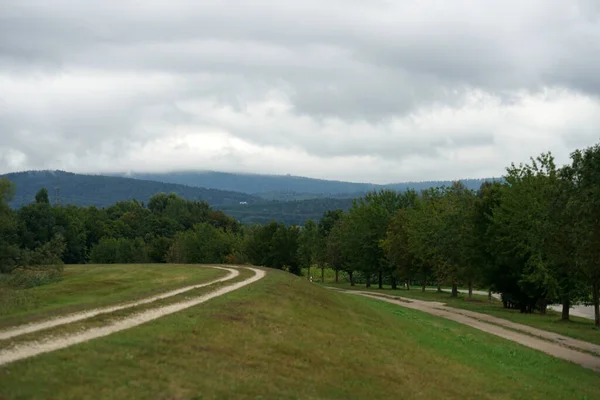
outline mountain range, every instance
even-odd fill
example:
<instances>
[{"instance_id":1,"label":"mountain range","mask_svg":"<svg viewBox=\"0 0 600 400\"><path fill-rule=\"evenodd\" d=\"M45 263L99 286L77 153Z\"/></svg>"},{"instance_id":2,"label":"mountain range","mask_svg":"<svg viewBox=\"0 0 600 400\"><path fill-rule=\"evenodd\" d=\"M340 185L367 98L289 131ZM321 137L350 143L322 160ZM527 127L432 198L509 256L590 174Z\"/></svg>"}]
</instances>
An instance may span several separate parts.
<instances>
[{"instance_id":1,"label":"mountain range","mask_svg":"<svg viewBox=\"0 0 600 400\"><path fill-rule=\"evenodd\" d=\"M285 175L238 174L219 172L181 172L154 174L145 173L102 175L90 175L44 170L19 172L2 175L15 183L17 193L10 205L16 208L34 201L35 193L44 186L49 192L52 203L71 204L86 206L107 207L119 201L135 199L146 203L152 195L161 192L169 193L173 192L186 199L207 201L214 209L220 209L243 223L263 223L275 220L289 224L302 224L309 219L318 219L325 211L333 209L349 210L354 199L369 191L387 189L402 191L411 188L417 190L440 186L449 185L451 181L410 182L383 185L325 180ZM468 188L477 189L485 179L470 179L462 181Z\"/></svg>"},{"instance_id":2,"label":"mountain range","mask_svg":"<svg viewBox=\"0 0 600 400\"><path fill-rule=\"evenodd\" d=\"M449 185L451 181L430 181L383 184L361 183L319 179L287 175L272 175L232 173L209 171L188 171L186 172L152 173L139 173L117 174L120 176L144 180L180 184L197 187L201 187L246 193L269 199L286 200L297 200L309 198L338 197L344 198L357 197L372 190L388 189L403 191L410 188L418 191L425 188ZM490 179L466 179L461 181L470 189L477 190L482 182Z\"/></svg>"}]
</instances>

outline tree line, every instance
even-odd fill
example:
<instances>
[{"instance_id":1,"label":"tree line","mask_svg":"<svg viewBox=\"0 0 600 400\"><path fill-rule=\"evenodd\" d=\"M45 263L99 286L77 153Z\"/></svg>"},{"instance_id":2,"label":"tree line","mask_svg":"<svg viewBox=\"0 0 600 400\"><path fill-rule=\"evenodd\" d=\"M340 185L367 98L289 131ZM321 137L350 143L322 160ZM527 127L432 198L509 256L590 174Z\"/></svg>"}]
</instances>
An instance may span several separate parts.
<instances>
[{"instance_id":1,"label":"tree line","mask_svg":"<svg viewBox=\"0 0 600 400\"><path fill-rule=\"evenodd\" d=\"M327 210L318 221L309 220L303 226L287 225L276 222L246 226L221 211L213 210L206 202L185 200L175 194L157 193L145 204L135 200L119 202L106 208L50 205L47 189L41 188L32 203L14 211L8 205L15 190L11 181L0 179L0 274L6 276L48 265L88 263L248 263L286 270L299 275L302 268L318 268L323 276L325 268L332 268L352 284L404 286L450 285L454 297L460 285L468 286L470 298L474 286L484 286L500 294L505 307L519 309L523 312L545 312L547 304L563 304L563 319L569 319L569 308L576 303L594 304L595 322L600 327L599 295L600 285L600 145L572 152L570 164L558 168L551 154L543 154L524 164L509 166L502 180L483 183L477 191L469 189L459 181L448 186L399 192L388 190L375 191L355 200L349 210Z\"/></svg>"},{"instance_id":2,"label":"tree line","mask_svg":"<svg viewBox=\"0 0 600 400\"><path fill-rule=\"evenodd\" d=\"M500 293L505 307L519 309L523 312L545 312L548 304L562 304L562 319L569 320L569 308L576 303L593 304L595 311L595 325L600 326L599 300L600 280L600 145L572 152L570 164L558 168L551 153L541 154L527 163L508 167L503 180L494 182L484 182L478 190L469 190L460 181L444 187L426 189L419 193L410 190L400 193L385 190L368 194L355 202L349 212L341 214L315 252L317 262L345 272L353 285L359 280L369 286L375 283L380 287L387 282L395 289L400 281L407 286L419 282L423 291L428 283L452 285L452 296L457 296L458 285L468 286L470 298L475 285L488 287L492 291ZM310 236L309 228L304 230L305 240Z\"/></svg>"}]
</instances>

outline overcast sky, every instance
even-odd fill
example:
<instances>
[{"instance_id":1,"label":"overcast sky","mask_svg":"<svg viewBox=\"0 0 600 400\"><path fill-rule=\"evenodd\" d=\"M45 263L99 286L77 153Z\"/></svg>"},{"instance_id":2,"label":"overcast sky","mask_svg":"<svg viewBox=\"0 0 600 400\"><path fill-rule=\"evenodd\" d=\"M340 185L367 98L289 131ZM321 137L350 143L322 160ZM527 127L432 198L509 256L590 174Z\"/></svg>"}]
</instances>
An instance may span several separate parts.
<instances>
[{"instance_id":1,"label":"overcast sky","mask_svg":"<svg viewBox=\"0 0 600 400\"><path fill-rule=\"evenodd\" d=\"M552 151L560 163L567 162L572 150L595 144L600 138L600 0L389 0L297 0L275 1L209 0L129 1L0 0L0 173L30 169L61 169L78 172L210 170L284 174L379 183L419 180L499 176L511 162L520 162L545 151Z\"/></svg>"}]
</instances>

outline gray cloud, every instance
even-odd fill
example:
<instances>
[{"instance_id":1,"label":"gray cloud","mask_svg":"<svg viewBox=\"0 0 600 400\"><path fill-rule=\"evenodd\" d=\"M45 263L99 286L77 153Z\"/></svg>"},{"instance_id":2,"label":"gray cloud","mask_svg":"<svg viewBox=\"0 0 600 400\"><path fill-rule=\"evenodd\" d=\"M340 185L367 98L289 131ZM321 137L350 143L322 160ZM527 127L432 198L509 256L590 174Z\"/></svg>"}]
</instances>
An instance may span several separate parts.
<instances>
[{"instance_id":1,"label":"gray cloud","mask_svg":"<svg viewBox=\"0 0 600 400\"><path fill-rule=\"evenodd\" d=\"M165 169L200 168L277 172L281 169L318 176L376 181L500 174L505 164L551 149L566 157L574 145L588 145L597 140L600 86L600 8L595 0L565 2L561 0L420 2L418 8L408 2L374 1L202 1L120 1L92 2L4 0L0 6L0 170L64 167L84 171L161 168ZM161 162L138 158L156 146ZM264 165L245 158L262 154ZM322 169L316 171L309 163L318 162ZM473 153L489 155L480 160ZM276 151L287 155L280 160Z\"/></svg>"}]
</instances>

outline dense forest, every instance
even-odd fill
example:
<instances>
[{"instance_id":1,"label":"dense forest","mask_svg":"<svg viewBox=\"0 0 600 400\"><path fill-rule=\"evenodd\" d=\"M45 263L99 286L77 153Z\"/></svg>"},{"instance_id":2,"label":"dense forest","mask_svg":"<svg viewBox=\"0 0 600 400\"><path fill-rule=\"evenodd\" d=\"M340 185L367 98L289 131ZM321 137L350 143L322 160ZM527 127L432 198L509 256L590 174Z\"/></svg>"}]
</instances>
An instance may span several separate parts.
<instances>
[{"instance_id":1,"label":"dense forest","mask_svg":"<svg viewBox=\"0 0 600 400\"><path fill-rule=\"evenodd\" d=\"M300 273L302 267L330 268L353 284L382 285L445 284L452 285L452 295L456 297L458 285L485 286L501 294L505 307L519 309L523 312L545 312L548 304L563 304L563 319L569 319L569 306L578 303L595 304L596 325L600 326L599 294L600 288L600 145L572 152L570 164L558 167L549 153L531 159L529 163L509 166L502 181L486 181L475 191L458 181L446 186L401 192L385 189L371 192L353 202L347 209L327 210L317 219L307 221L301 226L271 222L247 226L221 211L212 209L208 202L185 199L174 193L156 193L145 204L132 199L104 207L51 204L47 188L39 188L34 202L15 209L8 207L15 191L14 183L7 179L0 179L0 287L26 287L60 279L60 264L65 263L121 263L144 262L201 263L248 263Z\"/></svg>"}]
</instances>

